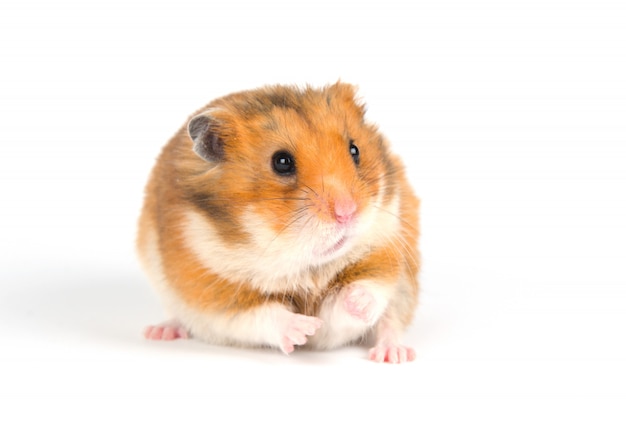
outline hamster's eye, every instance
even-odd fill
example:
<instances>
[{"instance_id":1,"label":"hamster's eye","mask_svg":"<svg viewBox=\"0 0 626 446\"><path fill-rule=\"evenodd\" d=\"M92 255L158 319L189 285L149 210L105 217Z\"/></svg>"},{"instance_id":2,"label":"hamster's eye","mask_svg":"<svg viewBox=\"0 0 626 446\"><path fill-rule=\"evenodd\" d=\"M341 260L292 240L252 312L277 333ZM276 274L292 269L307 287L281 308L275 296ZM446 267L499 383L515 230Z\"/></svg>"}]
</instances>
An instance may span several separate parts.
<instances>
[{"instance_id":1,"label":"hamster's eye","mask_svg":"<svg viewBox=\"0 0 626 446\"><path fill-rule=\"evenodd\" d=\"M360 162L360 153L358 148L354 143L354 141L350 141L349 150L355 164L356 165L358 166Z\"/></svg>"},{"instance_id":2,"label":"hamster's eye","mask_svg":"<svg viewBox=\"0 0 626 446\"><path fill-rule=\"evenodd\" d=\"M275 173L282 176L287 176L295 174L296 167L295 166L295 160L292 154L286 151L279 151L274 153L272 157L272 166Z\"/></svg>"}]
</instances>

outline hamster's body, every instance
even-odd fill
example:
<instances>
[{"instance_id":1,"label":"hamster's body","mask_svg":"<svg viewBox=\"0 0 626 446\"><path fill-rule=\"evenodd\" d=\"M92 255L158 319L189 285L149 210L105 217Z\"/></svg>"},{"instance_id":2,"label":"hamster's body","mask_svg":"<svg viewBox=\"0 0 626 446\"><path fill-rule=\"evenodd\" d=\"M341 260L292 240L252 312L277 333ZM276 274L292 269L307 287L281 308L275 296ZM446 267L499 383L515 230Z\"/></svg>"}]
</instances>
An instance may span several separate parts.
<instances>
[{"instance_id":1,"label":"hamster's body","mask_svg":"<svg viewBox=\"0 0 626 446\"><path fill-rule=\"evenodd\" d=\"M411 321L417 301L419 264L417 246L418 202L405 178L401 165L375 127L363 121L364 108L354 100L354 87L339 83L320 89L275 86L234 94L213 101L190 120L165 146L150 177L139 226L138 247L142 263L164 299L165 307L173 319L163 324L146 328L145 336L151 339L170 339L191 336L215 343L279 348L288 353L303 343L318 348L332 348L367 339L371 333L375 341L369 357L377 361L401 362L415 358L413 350L398 343L402 332Z\"/></svg>"}]
</instances>

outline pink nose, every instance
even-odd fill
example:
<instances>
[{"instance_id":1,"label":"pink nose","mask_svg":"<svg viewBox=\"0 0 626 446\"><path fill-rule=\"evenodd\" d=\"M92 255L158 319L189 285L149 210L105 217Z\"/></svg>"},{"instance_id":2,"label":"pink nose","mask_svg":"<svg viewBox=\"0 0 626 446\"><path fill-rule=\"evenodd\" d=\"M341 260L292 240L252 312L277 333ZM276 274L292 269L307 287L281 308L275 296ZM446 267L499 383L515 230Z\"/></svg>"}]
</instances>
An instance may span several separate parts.
<instances>
[{"instance_id":1,"label":"pink nose","mask_svg":"<svg viewBox=\"0 0 626 446\"><path fill-rule=\"evenodd\" d=\"M339 199L335 201L335 207L334 211L335 215L335 219L340 223L347 223L351 221L354 217L356 213L357 205L353 200L348 198L349 199Z\"/></svg>"}]
</instances>

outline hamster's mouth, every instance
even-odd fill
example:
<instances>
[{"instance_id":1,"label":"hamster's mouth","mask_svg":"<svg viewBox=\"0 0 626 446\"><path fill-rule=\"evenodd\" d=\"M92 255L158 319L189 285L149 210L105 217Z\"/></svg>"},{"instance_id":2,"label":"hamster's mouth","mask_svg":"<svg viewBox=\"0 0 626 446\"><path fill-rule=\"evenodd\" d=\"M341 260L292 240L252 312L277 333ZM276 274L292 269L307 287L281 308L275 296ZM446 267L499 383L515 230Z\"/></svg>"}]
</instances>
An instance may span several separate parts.
<instances>
[{"instance_id":1,"label":"hamster's mouth","mask_svg":"<svg viewBox=\"0 0 626 446\"><path fill-rule=\"evenodd\" d=\"M340 239L329 248L326 249L318 252L317 254L321 257L325 258L331 256L340 250L344 247L348 239L348 235L343 235Z\"/></svg>"}]
</instances>

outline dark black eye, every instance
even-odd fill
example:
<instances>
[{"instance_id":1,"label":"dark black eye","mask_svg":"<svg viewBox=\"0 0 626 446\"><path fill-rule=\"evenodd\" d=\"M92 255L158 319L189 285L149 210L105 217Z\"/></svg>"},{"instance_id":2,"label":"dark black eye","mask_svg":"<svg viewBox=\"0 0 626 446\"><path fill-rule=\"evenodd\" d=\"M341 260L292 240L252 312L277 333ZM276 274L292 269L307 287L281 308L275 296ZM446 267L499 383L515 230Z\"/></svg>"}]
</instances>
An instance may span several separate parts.
<instances>
[{"instance_id":1,"label":"dark black eye","mask_svg":"<svg viewBox=\"0 0 626 446\"><path fill-rule=\"evenodd\" d=\"M295 164L295 160L292 154L286 151L279 151L273 154L272 161L272 166L274 171L278 174L284 176L293 175L296 169Z\"/></svg>"},{"instance_id":2,"label":"dark black eye","mask_svg":"<svg viewBox=\"0 0 626 446\"><path fill-rule=\"evenodd\" d=\"M349 150L355 164L356 165L358 166L360 162L360 153L358 148L354 143L353 141L350 141Z\"/></svg>"}]
</instances>

